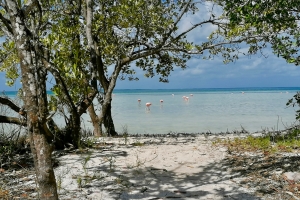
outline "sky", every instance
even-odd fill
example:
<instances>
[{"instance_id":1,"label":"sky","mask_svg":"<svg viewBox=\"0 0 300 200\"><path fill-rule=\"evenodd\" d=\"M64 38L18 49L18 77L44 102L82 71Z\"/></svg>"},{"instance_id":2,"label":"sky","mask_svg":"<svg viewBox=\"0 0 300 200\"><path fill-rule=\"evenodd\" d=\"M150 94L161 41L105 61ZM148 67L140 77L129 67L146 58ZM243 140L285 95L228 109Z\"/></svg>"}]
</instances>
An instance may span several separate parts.
<instances>
[{"instance_id":1,"label":"sky","mask_svg":"<svg viewBox=\"0 0 300 200\"><path fill-rule=\"evenodd\" d=\"M217 58L213 60L191 59L188 63L188 68L184 70L177 69L169 76L169 83L160 83L157 77L151 78L146 78L140 73L140 81L118 81L116 87L118 89L174 89L197 88L226 88L249 87L299 87L300 83L299 79L300 75L300 68L292 64L287 64L285 60L274 56L270 53L267 58L256 56L252 56L252 58L242 57L234 63L224 65L221 58Z\"/></svg>"},{"instance_id":2,"label":"sky","mask_svg":"<svg viewBox=\"0 0 300 200\"><path fill-rule=\"evenodd\" d=\"M139 77L139 81L117 80L116 89L174 89L197 88L226 88L249 87L300 87L300 67L295 65L286 63L284 59L274 56L270 50L269 51L267 58L257 55L255 55L250 58L245 56L236 61L235 63L223 64L222 58L216 58L212 60L206 60L194 58L188 61L187 68L186 70L179 69L175 69L169 78L169 83L162 83L158 81L158 77L150 78L145 78L142 71L137 71L137 77ZM0 74L0 91L12 91L20 89L20 84L16 84L16 86L11 87L5 86L5 75L2 71Z\"/></svg>"},{"instance_id":3,"label":"sky","mask_svg":"<svg viewBox=\"0 0 300 200\"><path fill-rule=\"evenodd\" d=\"M137 73L136 75L139 79L139 81L117 80L116 89L174 89L197 88L227 88L250 87L299 87L300 83L299 79L300 75L300 68L292 64L288 64L285 60L274 55L273 54L270 48L265 48L264 53L265 57L261 55L252 55L251 57L241 56L235 63L223 64L222 57L216 57L212 60L204 60L200 58L193 58L188 61L186 70L176 68L171 74L169 78L169 83L161 83L158 81L158 77L150 78L145 78L142 71L137 69ZM188 35L188 39L196 43L205 39L214 28L211 26L205 26ZM187 28L197 20L200 18L205 18L204 12L200 12L194 16L186 16L182 22L181 22L179 31ZM14 87L5 86L5 74L0 71L0 91L11 91L18 90L20 86L19 80ZM51 87L50 83L48 89Z\"/></svg>"},{"instance_id":4,"label":"sky","mask_svg":"<svg viewBox=\"0 0 300 200\"><path fill-rule=\"evenodd\" d=\"M139 77L139 81L118 81L116 87L119 89L173 89L196 88L226 88L249 87L299 87L300 83L299 79L300 75L300 68L292 64L288 64L285 60L274 55L269 47L263 50L264 57L260 54L249 56L239 56L239 59L235 63L224 64L222 57L216 57L212 60L204 60L200 58L193 58L187 62L187 70L177 69L169 76L169 83L161 83L158 81L158 77L150 78L145 78L142 71L137 71L137 77ZM212 6L210 5L199 5L199 11L194 15L185 16L179 26L179 32L187 29L200 20L206 19L211 15L207 14L211 11L217 16L223 13L222 12L221 8L214 6L214 11L211 10ZM215 27L209 25L205 25L188 34L187 40L197 43L207 40L207 36L209 36L211 32L215 30ZM243 52L247 52L247 46L244 46Z\"/></svg>"}]
</instances>

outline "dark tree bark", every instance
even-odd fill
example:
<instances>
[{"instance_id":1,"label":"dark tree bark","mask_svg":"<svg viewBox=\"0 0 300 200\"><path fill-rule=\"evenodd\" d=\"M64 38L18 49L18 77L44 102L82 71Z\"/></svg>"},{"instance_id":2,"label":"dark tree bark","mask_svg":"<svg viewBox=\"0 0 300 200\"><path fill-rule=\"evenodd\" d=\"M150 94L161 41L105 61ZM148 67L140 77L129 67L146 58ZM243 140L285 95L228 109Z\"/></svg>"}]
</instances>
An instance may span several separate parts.
<instances>
[{"instance_id":1,"label":"dark tree bark","mask_svg":"<svg viewBox=\"0 0 300 200\"><path fill-rule=\"evenodd\" d=\"M117 136L118 134L115 129L114 123L112 118L111 107L111 100L106 106L106 111L103 116L104 116L103 119L103 123L106 130L109 136Z\"/></svg>"},{"instance_id":2,"label":"dark tree bark","mask_svg":"<svg viewBox=\"0 0 300 200\"><path fill-rule=\"evenodd\" d=\"M0 123L5 123L14 124L18 125L27 126L27 124L25 120L23 121L16 117L11 117L0 115Z\"/></svg>"},{"instance_id":3,"label":"dark tree bark","mask_svg":"<svg viewBox=\"0 0 300 200\"><path fill-rule=\"evenodd\" d=\"M26 114L26 112L24 112L24 110L18 106L9 99L8 98L0 97L0 104L6 105L8 106L13 110L23 116L27 115Z\"/></svg>"},{"instance_id":4,"label":"dark tree bark","mask_svg":"<svg viewBox=\"0 0 300 200\"><path fill-rule=\"evenodd\" d=\"M70 117L70 121L67 128L67 132L68 130L72 141L72 143L76 149L77 148L80 147L80 141L81 137L80 132L80 116L76 113L73 112Z\"/></svg>"}]
</instances>

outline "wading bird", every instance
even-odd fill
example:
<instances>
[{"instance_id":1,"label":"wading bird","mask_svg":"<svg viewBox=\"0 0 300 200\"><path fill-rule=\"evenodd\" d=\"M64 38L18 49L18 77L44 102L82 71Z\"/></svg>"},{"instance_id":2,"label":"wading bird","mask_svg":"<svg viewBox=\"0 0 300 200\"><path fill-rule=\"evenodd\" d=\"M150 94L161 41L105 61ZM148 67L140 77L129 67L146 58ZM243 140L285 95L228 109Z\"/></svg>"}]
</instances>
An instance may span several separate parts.
<instances>
[{"instance_id":1,"label":"wading bird","mask_svg":"<svg viewBox=\"0 0 300 200\"><path fill-rule=\"evenodd\" d=\"M150 106L153 105L149 102L147 102L146 105L146 110L149 111L150 111Z\"/></svg>"}]
</instances>

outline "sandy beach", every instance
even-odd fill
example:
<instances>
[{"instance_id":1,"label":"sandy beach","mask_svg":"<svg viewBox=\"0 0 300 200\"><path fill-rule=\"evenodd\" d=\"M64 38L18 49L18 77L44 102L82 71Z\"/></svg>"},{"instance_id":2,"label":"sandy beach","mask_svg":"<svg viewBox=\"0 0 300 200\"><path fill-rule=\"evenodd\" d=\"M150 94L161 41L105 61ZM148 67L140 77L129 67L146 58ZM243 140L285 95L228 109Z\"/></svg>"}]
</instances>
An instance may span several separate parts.
<instances>
[{"instance_id":1,"label":"sandy beach","mask_svg":"<svg viewBox=\"0 0 300 200\"><path fill-rule=\"evenodd\" d=\"M74 150L72 149L54 152L56 163L55 171L59 194L59 199L90 199L99 200L120 199L124 200L131 199L186 199L190 200L195 199L209 199L213 200L222 199L241 199L245 200L264 199L282 199L282 195L274 194L267 195L257 192L257 188L252 187L247 182L242 174L241 170L236 170L232 167L226 147L219 145L215 145L216 139L224 139L232 136L224 135L225 136L184 135L168 136L161 137L96 138L89 139L94 143L94 148L88 148L80 150ZM9 183L10 192L19 192L19 198L13 199L37 199L37 194L35 190L34 171L28 170L26 174L22 176L20 171L2 173L6 176L15 176L14 182ZM291 193L290 199L297 199Z\"/></svg>"},{"instance_id":2,"label":"sandy beach","mask_svg":"<svg viewBox=\"0 0 300 200\"><path fill-rule=\"evenodd\" d=\"M128 142L123 138L113 139L105 138L98 141L98 150L93 150L84 154L76 154L66 155L59 158L61 165L56 170L57 177L62 176L61 191L61 199L68 199L71 191L73 195L72 198L83 199L179 199L258 199L251 195L251 191L237 185L230 179L234 176L226 166L222 165L222 161L226 155L226 149L221 147L213 146L211 142L202 137L181 137L177 138L167 137L165 138L128 138ZM78 178L82 176L82 188L78 189ZM83 166L85 159L90 156L85 166ZM79 193L75 195L74 191Z\"/></svg>"}]
</instances>

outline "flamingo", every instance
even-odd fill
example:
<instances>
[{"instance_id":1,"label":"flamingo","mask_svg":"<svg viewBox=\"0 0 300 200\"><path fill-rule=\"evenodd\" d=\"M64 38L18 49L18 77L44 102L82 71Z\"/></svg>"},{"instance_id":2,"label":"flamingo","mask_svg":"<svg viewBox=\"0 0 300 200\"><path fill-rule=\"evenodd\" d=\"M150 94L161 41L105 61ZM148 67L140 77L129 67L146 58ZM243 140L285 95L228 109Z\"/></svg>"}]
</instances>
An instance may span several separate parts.
<instances>
[{"instance_id":1,"label":"flamingo","mask_svg":"<svg viewBox=\"0 0 300 200\"><path fill-rule=\"evenodd\" d=\"M163 103L163 100L161 98L160 103Z\"/></svg>"},{"instance_id":2,"label":"flamingo","mask_svg":"<svg viewBox=\"0 0 300 200\"><path fill-rule=\"evenodd\" d=\"M184 97L185 101L189 101L189 97L185 97L185 99Z\"/></svg>"},{"instance_id":3,"label":"flamingo","mask_svg":"<svg viewBox=\"0 0 300 200\"><path fill-rule=\"evenodd\" d=\"M193 96L193 94L190 94L190 96Z\"/></svg>"},{"instance_id":4,"label":"flamingo","mask_svg":"<svg viewBox=\"0 0 300 200\"><path fill-rule=\"evenodd\" d=\"M141 103L141 99L139 99L137 100L139 104Z\"/></svg>"},{"instance_id":5,"label":"flamingo","mask_svg":"<svg viewBox=\"0 0 300 200\"><path fill-rule=\"evenodd\" d=\"M174 94L171 95L174 97Z\"/></svg>"},{"instance_id":6,"label":"flamingo","mask_svg":"<svg viewBox=\"0 0 300 200\"><path fill-rule=\"evenodd\" d=\"M146 110L150 111L150 106L153 105L149 102L148 102L144 105L146 105Z\"/></svg>"}]
</instances>

